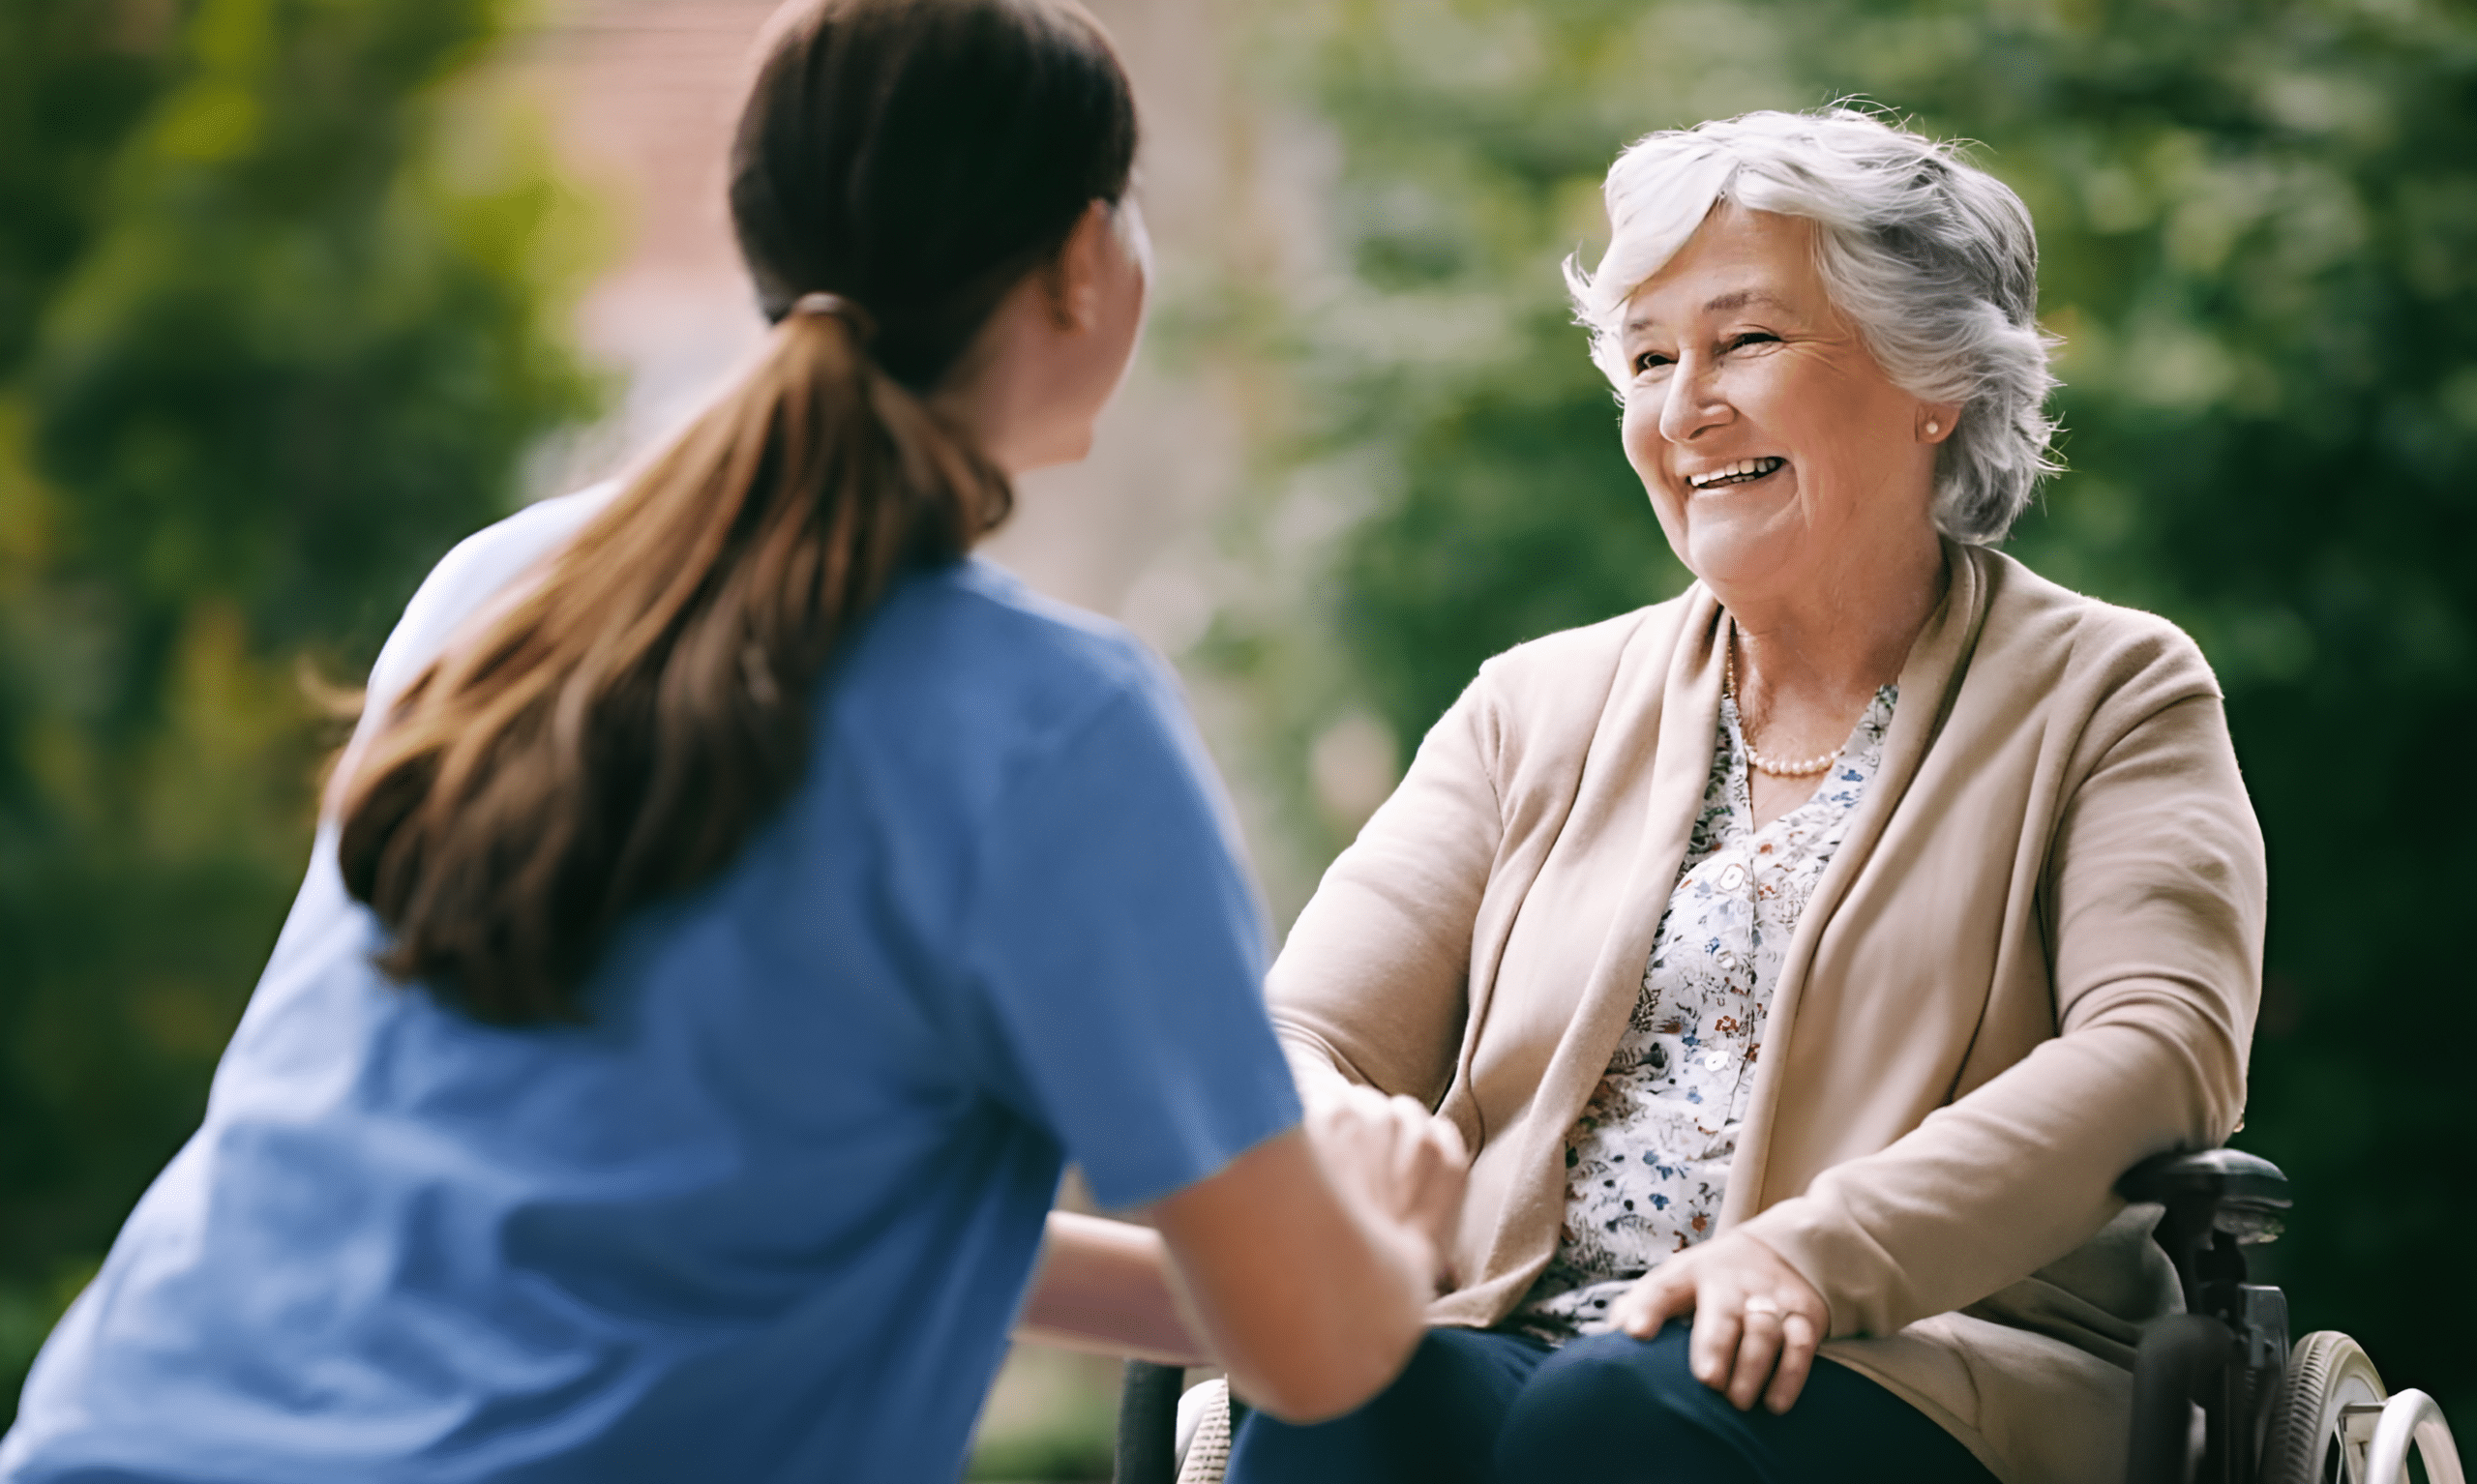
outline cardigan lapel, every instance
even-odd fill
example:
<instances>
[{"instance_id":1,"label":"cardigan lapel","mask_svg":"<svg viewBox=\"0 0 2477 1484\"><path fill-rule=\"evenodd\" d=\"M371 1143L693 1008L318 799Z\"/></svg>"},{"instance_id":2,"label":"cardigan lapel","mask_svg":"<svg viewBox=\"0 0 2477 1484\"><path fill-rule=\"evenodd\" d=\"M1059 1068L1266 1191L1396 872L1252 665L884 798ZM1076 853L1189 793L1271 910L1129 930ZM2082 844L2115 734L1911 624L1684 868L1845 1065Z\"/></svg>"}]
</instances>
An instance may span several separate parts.
<instances>
[{"instance_id":1,"label":"cardigan lapel","mask_svg":"<svg viewBox=\"0 0 2477 1484\"><path fill-rule=\"evenodd\" d=\"M1781 1111L1780 1069L1785 1066L1804 990L1822 933L1863 871L1949 714L1985 623L1991 593L1983 551L1946 540L1944 544L1950 579L1949 591L1911 648L1898 676L1899 701L1885 742L1881 765L1803 912L1784 956L1769 1013L1767 1037L1725 1192L1720 1226L1722 1230L1771 1205L1777 1197L1765 1189L1773 1131Z\"/></svg>"},{"instance_id":2,"label":"cardigan lapel","mask_svg":"<svg viewBox=\"0 0 2477 1484\"><path fill-rule=\"evenodd\" d=\"M1698 584L1686 595L1686 612L1665 661L1649 783L1631 795L1640 826L1624 888L1614 898L1614 914L1598 926L1599 943L1575 1010L1539 1083L1537 1103L1523 1120L1527 1137L1516 1156L1516 1208L1561 1212L1564 1202L1562 1143L1604 1074L1641 994L1641 982L1665 903L1673 892L1710 771L1719 706L1720 658L1715 642L1720 612L1719 605ZM1560 1219L1550 1213L1545 1220L1508 1222L1503 1230L1540 1233L1547 1245L1516 1261L1545 1260L1552 1250ZM1601 778L1626 773L1629 758L1610 756ZM1578 809L1593 791L1593 768L1586 767Z\"/></svg>"}]
</instances>

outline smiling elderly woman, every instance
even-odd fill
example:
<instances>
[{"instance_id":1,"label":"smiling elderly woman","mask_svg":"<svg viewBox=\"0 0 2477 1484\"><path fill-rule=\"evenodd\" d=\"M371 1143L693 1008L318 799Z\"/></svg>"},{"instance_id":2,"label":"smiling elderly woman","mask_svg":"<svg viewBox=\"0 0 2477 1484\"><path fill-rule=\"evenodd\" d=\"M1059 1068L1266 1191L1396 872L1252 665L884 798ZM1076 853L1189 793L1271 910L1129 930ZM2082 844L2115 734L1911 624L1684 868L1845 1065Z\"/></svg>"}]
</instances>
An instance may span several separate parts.
<instances>
[{"instance_id":1,"label":"smiling elderly woman","mask_svg":"<svg viewBox=\"0 0 2477 1484\"><path fill-rule=\"evenodd\" d=\"M1643 139L1609 173L1613 242L1597 272L1569 274L1597 356L1623 393L1623 445L1694 585L1676 600L1521 646L1487 663L1302 914L1270 980L1275 1019L1305 1088L1358 1083L1423 1100L1476 1150L1450 1287L1409 1371L1359 1413L1313 1428L1249 1418L1233 1461L1237 1480L1375 1479L2091 1481L2121 1476L2136 1326L2175 1303L2173 1275L2111 1183L2148 1153L2219 1143L2238 1122L2258 983L2265 862L2209 668L2168 622L2066 592L1993 550L2046 468L2046 347L2035 323L2036 241L2020 200L1945 147L1855 112L1751 115Z\"/></svg>"}]
</instances>

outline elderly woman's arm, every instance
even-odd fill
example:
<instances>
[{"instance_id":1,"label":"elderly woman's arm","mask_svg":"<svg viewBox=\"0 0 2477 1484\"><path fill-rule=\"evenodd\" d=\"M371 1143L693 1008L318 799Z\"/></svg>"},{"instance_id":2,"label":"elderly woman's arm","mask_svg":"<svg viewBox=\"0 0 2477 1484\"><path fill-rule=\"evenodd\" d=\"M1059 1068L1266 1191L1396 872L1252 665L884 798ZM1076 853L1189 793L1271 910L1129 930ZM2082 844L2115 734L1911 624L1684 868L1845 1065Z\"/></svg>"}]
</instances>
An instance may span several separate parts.
<instances>
[{"instance_id":1,"label":"elderly woman's arm","mask_svg":"<svg viewBox=\"0 0 2477 1484\"><path fill-rule=\"evenodd\" d=\"M1489 675L1483 671L1426 736L1400 785L1330 868L1298 920L1268 982L1273 1019L1305 1096L1312 1100L1338 1083L1359 1083L1436 1107L1451 1080L1465 1025L1473 928L1504 831L1493 769L1502 736Z\"/></svg>"},{"instance_id":2,"label":"elderly woman's arm","mask_svg":"<svg viewBox=\"0 0 2477 1484\"><path fill-rule=\"evenodd\" d=\"M2242 1115L2246 1056L2257 1000L2265 891L2263 849L2215 695L2186 690L2108 738L2099 717L2088 743L2100 754L2061 816L2043 888L2061 1033L1880 1152L1839 1165L1738 1229L1779 1255L1826 1297L1832 1335L1890 1333L1916 1320L1972 1303L2077 1248L2122 1207L2111 1188L2124 1169L2161 1149L2220 1143Z\"/></svg>"}]
</instances>

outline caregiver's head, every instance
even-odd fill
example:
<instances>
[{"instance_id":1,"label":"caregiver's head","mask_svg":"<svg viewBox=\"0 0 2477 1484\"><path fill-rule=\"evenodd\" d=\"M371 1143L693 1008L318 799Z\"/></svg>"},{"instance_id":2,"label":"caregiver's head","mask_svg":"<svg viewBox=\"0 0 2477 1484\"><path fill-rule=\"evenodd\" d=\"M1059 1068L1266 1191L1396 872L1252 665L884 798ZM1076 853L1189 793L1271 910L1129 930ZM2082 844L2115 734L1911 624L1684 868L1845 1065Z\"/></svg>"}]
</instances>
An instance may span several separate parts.
<instances>
[{"instance_id":1,"label":"caregiver's head","mask_svg":"<svg viewBox=\"0 0 2477 1484\"><path fill-rule=\"evenodd\" d=\"M2000 541L2048 467L2047 347L2035 323L2037 249L2027 211L2014 192L1937 143L1852 110L1761 112L1646 136L1612 166L1604 188L1613 240L1596 270L1567 265L1577 310L1625 402L1624 444L1681 559L1726 595L1832 582L1856 567L1913 564L1934 550L1936 532L1971 544Z\"/></svg>"},{"instance_id":2,"label":"caregiver's head","mask_svg":"<svg viewBox=\"0 0 2477 1484\"><path fill-rule=\"evenodd\" d=\"M764 61L743 111L732 152L730 197L735 234L768 318L781 322L806 293L828 292L864 307L869 357L897 383L955 405L1006 473L1082 457L1093 419L1122 372L1140 320L1148 249L1128 191L1138 134L1131 87L1100 27L1073 0L793 0L774 19ZM1038 407L988 407L990 364L1004 349L982 335L1010 294L1037 276L1042 320L1089 314L1098 333L1059 341L1032 385L997 393L1000 401L1032 396ZM1036 420L1047 438L1023 439ZM830 338L835 315L813 325Z\"/></svg>"},{"instance_id":3,"label":"caregiver's head","mask_svg":"<svg viewBox=\"0 0 2477 1484\"><path fill-rule=\"evenodd\" d=\"M773 335L740 381L639 472L535 580L417 678L339 767L340 861L346 885L392 932L383 966L431 985L489 1020L534 1021L578 1013L574 995L610 933L634 907L711 876L792 788L808 757L806 693L840 641L908 569L955 558L1007 514L1012 473L1079 457L1129 357L1141 317L1146 272L1142 230L1123 202L1137 142L1133 95L1103 32L1072 0L797 0L777 17L733 146L732 219Z\"/></svg>"}]
</instances>

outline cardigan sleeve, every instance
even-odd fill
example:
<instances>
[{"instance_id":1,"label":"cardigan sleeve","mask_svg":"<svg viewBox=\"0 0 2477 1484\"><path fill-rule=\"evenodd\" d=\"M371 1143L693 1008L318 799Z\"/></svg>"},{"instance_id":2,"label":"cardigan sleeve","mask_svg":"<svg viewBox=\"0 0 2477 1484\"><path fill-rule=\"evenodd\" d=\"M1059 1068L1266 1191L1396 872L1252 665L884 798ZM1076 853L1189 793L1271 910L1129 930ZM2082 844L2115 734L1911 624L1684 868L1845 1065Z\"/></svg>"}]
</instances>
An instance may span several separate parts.
<instances>
[{"instance_id":1,"label":"cardigan sleeve","mask_svg":"<svg viewBox=\"0 0 2477 1484\"><path fill-rule=\"evenodd\" d=\"M1489 673L1484 670L1424 738L1401 784L1331 867L1297 921L1268 980L1268 996L1275 1026L1304 1094L1337 1079L1437 1105L1448 1087L1465 1026L1474 927L1504 830L1495 773L1500 739Z\"/></svg>"},{"instance_id":2,"label":"cardigan sleeve","mask_svg":"<svg viewBox=\"0 0 2477 1484\"><path fill-rule=\"evenodd\" d=\"M2137 1160L2169 1147L2217 1145L2242 1113L2247 1054L2258 995L2267 882L2261 838L2239 776L2219 698L2205 681L2200 695L2186 687L2109 741L2059 815L2042 888L2060 1033L1879 1152L1830 1168L1795 1196L1743 1223L1816 1287L1831 1305L1831 1335L1889 1334L1921 1318L1968 1305L2073 1251L2122 1208L2112 1185Z\"/></svg>"}]
</instances>

